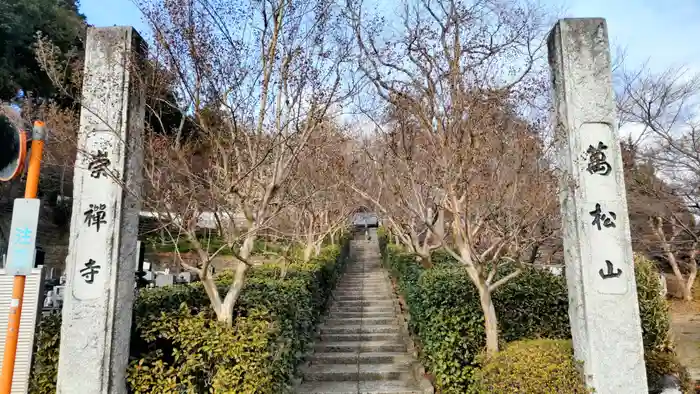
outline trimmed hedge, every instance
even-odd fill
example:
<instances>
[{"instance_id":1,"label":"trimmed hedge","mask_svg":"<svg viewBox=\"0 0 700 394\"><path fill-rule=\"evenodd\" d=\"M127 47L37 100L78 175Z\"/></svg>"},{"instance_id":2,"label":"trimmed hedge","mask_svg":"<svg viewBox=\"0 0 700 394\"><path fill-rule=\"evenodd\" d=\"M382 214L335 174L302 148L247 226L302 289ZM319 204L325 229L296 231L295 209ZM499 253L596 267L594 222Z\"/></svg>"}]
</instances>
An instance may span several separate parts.
<instances>
[{"instance_id":1,"label":"trimmed hedge","mask_svg":"<svg viewBox=\"0 0 700 394\"><path fill-rule=\"evenodd\" d=\"M341 246L326 246L320 256L307 263L290 263L285 279L281 279L279 266L267 265L253 268L248 275L245 287L235 308L234 326L230 328L217 323L201 284L178 285L141 291L135 303L131 347L131 360L128 372L128 387L132 393L214 392L259 393L281 393L289 391L296 367L310 345L315 326L329 301L331 292L347 259L349 243L346 237ZM59 344L60 314L42 320L39 330L30 386L30 393L54 394ZM231 275L224 273L216 278L222 292L231 282Z\"/></svg>"},{"instance_id":2,"label":"trimmed hedge","mask_svg":"<svg viewBox=\"0 0 700 394\"><path fill-rule=\"evenodd\" d=\"M562 393L577 394L591 393L592 391L586 388L580 373L573 359L573 350L571 341L566 340L538 339L534 340L515 341L509 344L477 372L475 381L476 391L482 394L507 394L518 393L541 394L558 394Z\"/></svg>"},{"instance_id":3,"label":"trimmed hedge","mask_svg":"<svg viewBox=\"0 0 700 394\"><path fill-rule=\"evenodd\" d=\"M434 378L436 387L443 393L474 393L473 383L480 366L478 359L485 346L483 318L477 291L464 269L443 254L434 260L434 268L426 269L416 262L412 255L395 245L388 244L385 236L380 243L384 263L390 270L406 303L410 317L409 328L419 344L422 362ZM545 270L530 268L501 287L492 295L499 321L499 334L503 345L509 342L527 339L570 339L567 289L564 277L558 277ZM660 296L660 286L652 263L636 257L636 276L649 381L652 386L661 375L676 373L688 384L687 375L675 359L669 338L669 326L668 307L664 298ZM508 274L508 270L503 270L500 275Z\"/></svg>"}]
</instances>

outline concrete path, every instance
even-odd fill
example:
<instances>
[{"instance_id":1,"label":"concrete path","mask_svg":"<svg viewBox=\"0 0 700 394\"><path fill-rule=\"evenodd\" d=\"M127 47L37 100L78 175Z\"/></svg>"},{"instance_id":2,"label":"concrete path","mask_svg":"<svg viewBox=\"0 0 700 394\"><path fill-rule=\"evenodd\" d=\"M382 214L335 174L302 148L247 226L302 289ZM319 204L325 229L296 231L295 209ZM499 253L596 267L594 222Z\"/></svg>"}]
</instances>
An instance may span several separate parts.
<instances>
[{"instance_id":1,"label":"concrete path","mask_svg":"<svg viewBox=\"0 0 700 394\"><path fill-rule=\"evenodd\" d=\"M320 329L320 336L315 346L315 351L303 368L303 380L296 393L329 393L416 394L433 393L432 388L427 380L416 378L418 366L415 359L409 354L404 331L400 326L394 297L388 275L381 267L377 241L359 241L352 241L351 250L352 259L335 292L330 311Z\"/></svg>"}]
</instances>

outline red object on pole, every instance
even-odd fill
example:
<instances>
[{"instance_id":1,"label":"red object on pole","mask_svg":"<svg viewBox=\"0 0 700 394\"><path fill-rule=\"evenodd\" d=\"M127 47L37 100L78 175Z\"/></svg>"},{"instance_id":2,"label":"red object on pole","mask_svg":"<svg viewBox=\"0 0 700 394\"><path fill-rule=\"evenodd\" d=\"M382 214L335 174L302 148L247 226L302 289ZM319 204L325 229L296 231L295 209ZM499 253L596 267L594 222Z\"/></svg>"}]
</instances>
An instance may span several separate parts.
<instances>
[{"instance_id":1,"label":"red object on pole","mask_svg":"<svg viewBox=\"0 0 700 394\"><path fill-rule=\"evenodd\" d=\"M14 277L12 295L3 359L2 371L0 377L0 394L9 394L11 393L21 316L26 277L18 275ZM40 170L44 144L45 134L45 123L40 121L35 121L25 190L25 198L30 199L36 198L38 189Z\"/></svg>"}]
</instances>

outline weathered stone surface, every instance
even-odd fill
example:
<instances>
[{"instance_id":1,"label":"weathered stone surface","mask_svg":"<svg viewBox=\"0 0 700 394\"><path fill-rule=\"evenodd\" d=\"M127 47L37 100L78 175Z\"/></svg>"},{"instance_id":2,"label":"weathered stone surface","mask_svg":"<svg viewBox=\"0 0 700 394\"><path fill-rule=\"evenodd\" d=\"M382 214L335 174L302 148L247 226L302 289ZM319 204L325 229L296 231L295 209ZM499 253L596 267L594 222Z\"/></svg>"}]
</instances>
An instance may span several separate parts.
<instances>
[{"instance_id":1,"label":"weathered stone surface","mask_svg":"<svg viewBox=\"0 0 700 394\"><path fill-rule=\"evenodd\" d=\"M134 287L134 279L142 171L143 164L142 139L145 111L144 91L138 81L135 69L145 56L145 43L132 27L89 28L87 37L80 128L74 176L74 192L69 253L66 263L67 289L64 299L57 392L65 394L126 394L125 374L128 361Z\"/></svg>"},{"instance_id":2,"label":"weathered stone surface","mask_svg":"<svg viewBox=\"0 0 700 394\"><path fill-rule=\"evenodd\" d=\"M586 383L600 394L647 393L647 388L638 303L621 154L617 135L609 49L605 20L596 18L560 20L549 35L549 61L553 78L557 139L560 150L562 189L560 197L562 211L567 282L569 291L569 308L575 356L582 361Z\"/></svg>"}]
</instances>

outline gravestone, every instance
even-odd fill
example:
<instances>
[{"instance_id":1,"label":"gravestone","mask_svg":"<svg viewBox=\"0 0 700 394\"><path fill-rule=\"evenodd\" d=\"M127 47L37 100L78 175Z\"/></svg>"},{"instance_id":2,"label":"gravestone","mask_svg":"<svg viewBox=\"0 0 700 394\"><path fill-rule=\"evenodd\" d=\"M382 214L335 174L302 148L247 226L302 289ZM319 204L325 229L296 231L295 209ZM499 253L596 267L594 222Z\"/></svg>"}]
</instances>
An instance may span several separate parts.
<instances>
[{"instance_id":1,"label":"gravestone","mask_svg":"<svg viewBox=\"0 0 700 394\"><path fill-rule=\"evenodd\" d=\"M66 261L67 280L63 306L57 392L64 394L126 394L126 370L128 362L132 313L137 239L143 162L142 141L145 113L145 97L142 85L138 83L135 69L145 57L145 44L133 27L109 27L105 28L89 28L87 35L78 150L75 166L72 216L70 232L69 254Z\"/></svg>"},{"instance_id":2,"label":"gravestone","mask_svg":"<svg viewBox=\"0 0 700 394\"><path fill-rule=\"evenodd\" d=\"M560 195L566 267L565 271L569 295L569 309L575 357L583 363L583 373L587 386L595 388L597 394L647 393L642 337L621 154L618 138L606 21L598 18L561 19L550 33L548 41L549 61L552 74L556 120L556 141L559 147L562 191Z\"/></svg>"},{"instance_id":3,"label":"gravestone","mask_svg":"<svg viewBox=\"0 0 700 394\"><path fill-rule=\"evenodd\" d=\"M191 272L186 271L178 274L178 282L181 283L191 283L193 280L193 276Z\"/></svg>"},{"instance_id":4,"label":"gravestone","mask_svg":"<svg viewBox=\"0 0 700 394\"><path fill-rule=\"evenodd\" d=\"M170 274L157 274L155 278L155 286L158 287L162 287L172 285L175 283L175 279L174 275Z\"/></svg>"}]
</instances>

